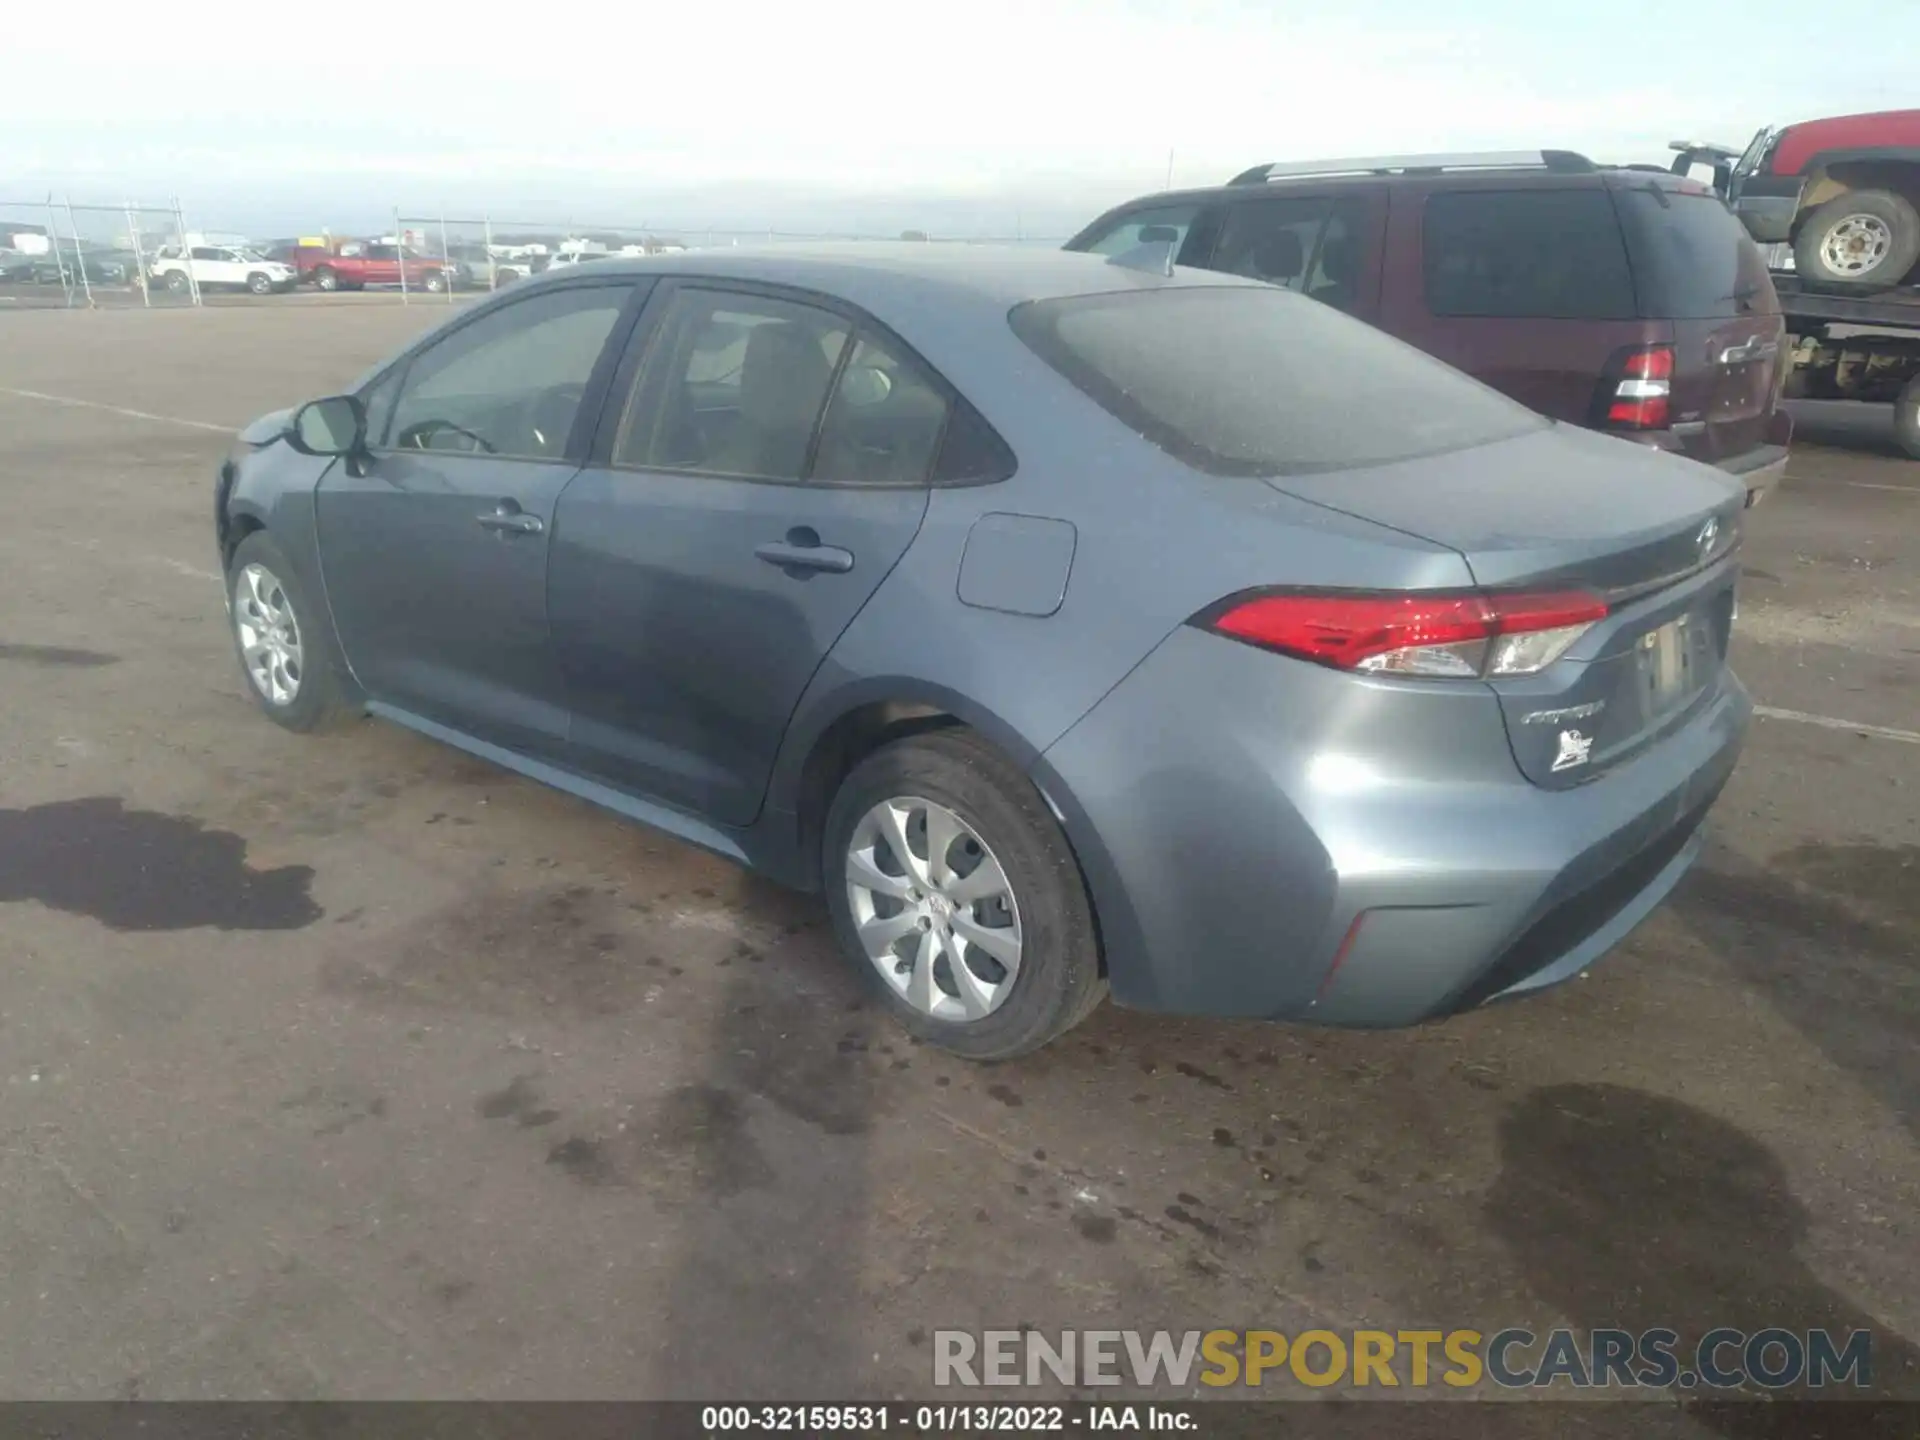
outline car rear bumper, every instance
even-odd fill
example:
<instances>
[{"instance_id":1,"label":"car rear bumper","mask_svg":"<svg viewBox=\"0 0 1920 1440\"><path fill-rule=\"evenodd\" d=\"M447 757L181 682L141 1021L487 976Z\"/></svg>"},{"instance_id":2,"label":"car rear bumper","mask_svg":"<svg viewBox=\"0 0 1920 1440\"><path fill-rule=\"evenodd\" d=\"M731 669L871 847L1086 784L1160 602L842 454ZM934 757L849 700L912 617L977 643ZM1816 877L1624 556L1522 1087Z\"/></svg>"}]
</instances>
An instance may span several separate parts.
<instances>
[{"instance_id":1,"label":"car rear bumper","mask_svg":"<svg viewBox=\"0 0 1920 1440\"><path fill-rule=\"evenodd\" d=\"M1735 764L1752 711L1748 695L1729 670L1677 730L1583 786L1551 792L1528 783L1516 765L1490 688L1365 679L1268 654L1183 627L1039 760L1034 775L1063 818L1094 897L1115 999L1141 1008L1367 1027L1401 1026L1543 988L1578 974L1624 938L1668 893L1698 853L1701 821Z\"/></svg>"},{"instance_id":2,"label":"car rear bumper","mask_svg":"<svg viewBox=\"0 0 1920 1440\"><path fill-rule=\"evenodd\" d=\"M1784 477L1789 457L1788 446L1784 443L1761 445L1741 455L1717 462L1717 468L1743 483L1747 492L1746 504L1749 508L1756 504Z\"/></svg>"}]
</instances>

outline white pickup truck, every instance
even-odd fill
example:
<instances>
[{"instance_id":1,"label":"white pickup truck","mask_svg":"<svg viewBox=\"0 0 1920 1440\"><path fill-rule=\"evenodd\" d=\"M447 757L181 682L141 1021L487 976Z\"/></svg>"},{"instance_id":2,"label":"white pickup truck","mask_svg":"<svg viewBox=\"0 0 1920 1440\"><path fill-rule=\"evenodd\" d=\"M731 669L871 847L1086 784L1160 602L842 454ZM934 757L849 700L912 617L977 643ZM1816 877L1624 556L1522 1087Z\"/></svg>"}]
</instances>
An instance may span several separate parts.
<instances>
[{"instance_id":1,"label":"white pickup truck","mask_svg":"<svg viewBox=\"0 0 1920 1440\"><path fill-rule=\"evenodd\" d=\"M178 294L194 290L242 288L259 295L292 289L299 277L292 267L244 247L199 244L188 246L170 245L161 247L149 268L152 282Z\"/></svg>"}]
</instances>

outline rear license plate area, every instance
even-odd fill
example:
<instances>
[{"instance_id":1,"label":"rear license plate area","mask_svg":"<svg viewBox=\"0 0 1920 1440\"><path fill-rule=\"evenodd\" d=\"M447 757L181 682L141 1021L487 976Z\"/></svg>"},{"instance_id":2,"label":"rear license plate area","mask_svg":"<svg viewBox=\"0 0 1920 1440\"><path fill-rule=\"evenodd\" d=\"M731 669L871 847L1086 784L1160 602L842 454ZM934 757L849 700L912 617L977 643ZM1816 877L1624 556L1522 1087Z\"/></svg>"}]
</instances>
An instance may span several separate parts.
<instances>
[{"instance_id":1,"label":"rear license plate area","mask_svg":"<svg viewBox=\"0 0 1920 1440\"><path fill-rule=\"evenodd\" d=\"M1719 646L1714 638L1712 622L1705 613L1690 612L1677 617L1640 636L1636 644L1636 659L1643 711L1651 719L1680 708L1705 687L1719 664Z\"/></svg>"}]
</instances>

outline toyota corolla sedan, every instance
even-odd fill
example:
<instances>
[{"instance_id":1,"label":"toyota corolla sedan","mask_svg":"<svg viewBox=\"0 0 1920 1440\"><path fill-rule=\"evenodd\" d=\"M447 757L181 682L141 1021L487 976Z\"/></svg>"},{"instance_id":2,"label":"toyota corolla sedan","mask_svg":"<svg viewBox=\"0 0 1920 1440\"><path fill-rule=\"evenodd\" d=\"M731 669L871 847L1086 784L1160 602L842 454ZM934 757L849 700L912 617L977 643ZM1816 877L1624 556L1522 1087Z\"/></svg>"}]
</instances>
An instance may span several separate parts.
<instances>
[{"instance_id":1,"label":"toyota corolla sedan","mask_svg":"<svg viewBox=\"0 0 1920 1440\"><path fill-rule=\"evenodd\" d=\"M1548 421L1361 322L1279 288L1122 257L918 245L689 253L568 268L467 309L341 394L256 421L219 475L217 535L239 661L260 708L293 731L372 713L825 896L847 959L906 1028L982 1061L1020 1055L1063 1033L1103 999L1169 1012L1403 1027L1565 981L1613 947L1662 900L1696 856L1704 817L1735 764L1752 706L1726 662L1742 523L1741 487L1704 466Z\"/></svg>"}]
</instances>

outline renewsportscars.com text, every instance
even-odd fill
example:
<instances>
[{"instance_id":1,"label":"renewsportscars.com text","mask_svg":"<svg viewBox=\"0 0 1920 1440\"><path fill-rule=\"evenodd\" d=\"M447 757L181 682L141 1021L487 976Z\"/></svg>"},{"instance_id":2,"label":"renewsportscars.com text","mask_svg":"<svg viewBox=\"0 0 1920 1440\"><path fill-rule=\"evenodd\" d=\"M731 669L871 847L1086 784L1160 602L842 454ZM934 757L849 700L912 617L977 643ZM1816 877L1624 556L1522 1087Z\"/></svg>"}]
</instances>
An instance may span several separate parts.
<instances>
[{"instance_id":1,"label":"renewsportscars.com text","mask_svg":"<svg viewBox=\"0 0 1920 1440\"><path fill-rule=\"evenodd\" d=\"M1473 1329L1310 1331L1133 1331L941 1330L934 1333L933 1382L940 1388L1130 1385L1143 1388L1303 1386L1500 1388L1787 1389L1872 1384L1870 1331L1717 1328L1686 1344L1674 1329L1576 1331L1559 1327L1539 1336L1529 1329L1507 1328L1488 1334Z\"/></svg>"}]
</instances>

